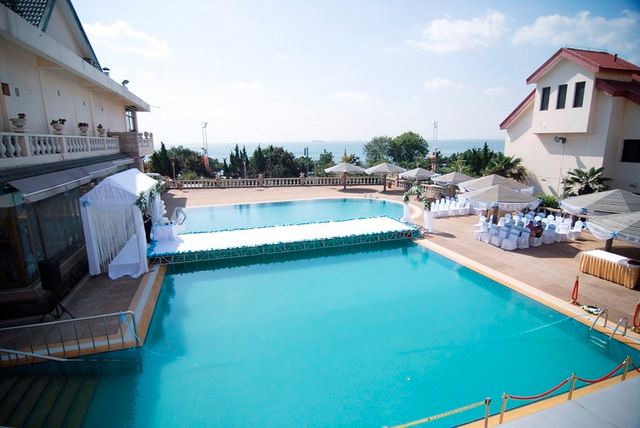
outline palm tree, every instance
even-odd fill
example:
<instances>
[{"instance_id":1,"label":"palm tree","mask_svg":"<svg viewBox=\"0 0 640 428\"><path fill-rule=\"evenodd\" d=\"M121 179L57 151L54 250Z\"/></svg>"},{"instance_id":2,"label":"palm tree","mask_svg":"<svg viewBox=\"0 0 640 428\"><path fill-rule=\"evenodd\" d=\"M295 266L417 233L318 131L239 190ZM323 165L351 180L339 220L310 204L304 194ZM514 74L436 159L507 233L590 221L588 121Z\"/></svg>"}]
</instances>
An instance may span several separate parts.
<instances>
[{"instance_id":1,"label":"palm tree","mask_svg":"<svg viewBox=\"0 0 640 428\"><path fill-rule=\"evenodd\" d=\"M499 154L493 157L485 170L485 175L496 174L519 182L523 182L527 179L528 173L525 167L521 165L523 159L519 158L516 158L499 153Z\"/></svg>"},{"instance_id":2,"label":"palm tree","mask_svg":"<svg viewBox=\"0 0 640 428\"><path fill-rule=\"evenodd\" d=\"M578 186L577 194L580 195L593 193L607 190L609 186L608 182L612 179L603 175L604 167L596 168L592 167L587 171L577 168L568 172L569 177L566 182L568 184L572 186Z\"/></svg>"},{"instance_id":3,"label":"palm tree","mask_svg":"<svg viewBox=\"0 0 640 428\"><path fill-rule=\"evenodd\" d=\"M447 172L457 172L462 173L469 176L473 176L474 175L472 171L470 166L467 164L465 159L457 159L447 168Z\"/></svg>"}]
</instances>

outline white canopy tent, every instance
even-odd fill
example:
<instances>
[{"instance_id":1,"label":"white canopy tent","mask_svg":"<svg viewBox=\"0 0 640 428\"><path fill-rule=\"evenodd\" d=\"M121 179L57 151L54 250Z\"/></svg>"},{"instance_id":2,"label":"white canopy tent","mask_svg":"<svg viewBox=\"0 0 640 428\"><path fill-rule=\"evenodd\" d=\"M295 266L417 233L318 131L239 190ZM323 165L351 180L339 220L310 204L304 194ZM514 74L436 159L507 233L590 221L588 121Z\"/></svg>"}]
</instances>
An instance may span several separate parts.
<instances>
[{"instance_id":1,"label":"white canopy tent","mask_svg":"<svg viewBox=\"0 0 640 428\"><path fill-rule=\"evenodd\" d=\"M135 169L130 169L106 178L93 189L80 198L80 209L86 243L90 275L97 275L108 270L112 261L116 258L124 259L126 267L109 273L112 279L125 275L135 277L148 272L146 251L147 247L142 213L139 204L147 207L153 223L157 222L162 218L163 208L159 194L156 190L158 182ZM122 252L123 256L118 255Z\"/></svg>"}]
</instances>

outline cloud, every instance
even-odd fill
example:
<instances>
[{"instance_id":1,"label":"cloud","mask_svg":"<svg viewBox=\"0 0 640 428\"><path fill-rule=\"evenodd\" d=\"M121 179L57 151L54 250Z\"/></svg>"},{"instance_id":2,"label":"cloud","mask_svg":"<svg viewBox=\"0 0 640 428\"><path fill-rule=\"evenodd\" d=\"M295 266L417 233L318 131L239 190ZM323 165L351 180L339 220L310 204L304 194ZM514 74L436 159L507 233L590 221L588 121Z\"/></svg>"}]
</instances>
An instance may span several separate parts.
<instances>
[{"instance_id":1,"label":"cloud","mask_svg":"<svg viewBox=\"0 0 640 428\"><path fill-rule=\"evenodd\" d=\"M591 15L590 11L581 11L572 17L557 15L539 16L532 25L522 27L514 35L511 42L515 45L529 43L535 45L549 45L553 46L574 45L587 46L593 48L605 48L611 50L626 50L630 52L635 51L640 43L640 12L623 11L621 18L608 19Z\"/></svg>"},{"instance_id":2,"label":"cloud","mask_svg":"<svg viewBox=\"0 0 640 428\"><path fill-rule=\"evenodd\" d=\"M289 60L292 58L288 55L284 54L278 54L274 55L274 58L284 60Z\"/></svg>"},{"instance_id":3,"label":"cloud","mask_svg":"<svg viewBox=\"0 0 640 428\"><path fill-rule=\"evenodd\" d=\"M110 25L103 25L99 23L91 24L83 24L84 29L87 34L93 43L99 44L104 46L111 50L119 52L127 52L155 59L166 59L170 58L169 48L167 42L158 39L141 31L135 30L126 22L122 21L118 21Z\"/></svg>"},{"instance_id":4,"label":"cloud","mask_svg":"<svg viewBox=\"0 0 640 428\"><path fill-rule=\"evenodd\" d=\"M507 91L507 87L494 87L492 88L488 88L483 92L488 96L492 96L492 97L501 95Z\"/></svg>"},{"instance_id":5,"label":"cloud","mask_svg":"<svg viewBox=\"0 0 640 428\"><path fill-rule=\"evenodd\" d=\"M425 82L424 87L427 89L438 89L442 88L463 89L465 85L458 84L449 79L436 78L432 80Z\"/></svg>"},{"instance_id":6,"label":"cloud","mask_svg":"<svg viewBox=\"0 0 640 428\"><path fill-rule=\"evenodd\" d=\"M240 90L259 90L263 89L263 87L260 83L256 82L239 82L229 85L230 90L231 89Z\"/></svg>"},{"instance_id":7,"label":"cloud","mask_svg":"<svg viewBox=\"0 0 640 428\"><path fill-rule=\"evenodd\" d=\"M488 10L485 16L474 18L470 20L453 20L448 17L432 21L427 27L422 30L422 39L417 41L408 39L405 43L426 50L436 52L449 52L480 47L489 47L496 43L506 30L505 22L507 17L496 10Z\"/></svg>"},{"instance_id":8,"label":"cloud","mask_svg":"<svg viewBox=\"0 0 640 428\"><path fill-rule=\"evenodd\" d=\"M365 94L351 92L345 91L340 91L330 96L332 97L330 98L345 101L371 101L372 99L371 97Z\"/></svg>"}]
</instances>

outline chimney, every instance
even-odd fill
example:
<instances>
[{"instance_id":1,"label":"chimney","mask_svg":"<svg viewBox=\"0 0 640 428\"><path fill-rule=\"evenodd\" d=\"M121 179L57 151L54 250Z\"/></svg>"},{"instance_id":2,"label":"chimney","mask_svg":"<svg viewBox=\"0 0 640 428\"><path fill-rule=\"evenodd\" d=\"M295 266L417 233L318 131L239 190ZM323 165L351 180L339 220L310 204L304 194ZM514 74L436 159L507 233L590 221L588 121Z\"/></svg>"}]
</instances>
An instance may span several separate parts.
<instances>
[{"instance_id":1,"label":"chimney","mask_svg":"<svg viewBox=\"0 0 640 428\"><path fill-rule=\"evenodd\" d=\"M614 57L614 62L618 62L617 61L618 54L615 54Z\"/></svg>"}]
</instances>

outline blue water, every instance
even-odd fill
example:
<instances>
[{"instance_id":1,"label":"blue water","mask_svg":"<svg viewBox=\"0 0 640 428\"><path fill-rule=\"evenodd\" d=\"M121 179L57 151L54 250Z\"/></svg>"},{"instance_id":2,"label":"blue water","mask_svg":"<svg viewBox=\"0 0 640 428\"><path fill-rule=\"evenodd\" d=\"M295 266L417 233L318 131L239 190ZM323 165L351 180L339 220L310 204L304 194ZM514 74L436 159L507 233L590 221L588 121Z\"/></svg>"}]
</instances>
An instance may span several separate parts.
<instances>
[{"instance_id":1,"label":"blue water","mask_svg":"<svg viewBox=\"0 0 640 428\"><path fill-rule=\"evenodd\" d=\"M492 413L499 413L501 393L526 395L544 392L574 373L589 379L599 378L617 366L628 355L640 362L640 353L613 340L605 352L588 345L587 327L411 242L359 248L359 252L338 251L286 256L295 260L253 259L251 264L240 266L234 261L197 267L180 267L166 276L144 348L107 354L110 358L140 358L136 369L102 376L84 422L84 427L236 427L240 426L281 427L380 427L406 423L492 397ZM428 424L432 427L447 427L481 417L484 409L480 408Z\"/></svg>"},{"instance_id":2,"label":"blue water","mask_svg":"<svg viewBox=\"0 0 640 428\"><path fill-rule=\"evenodd\" d=\"M324 199L304 201L251 204L184 208L188 218L178 230L179 233L209 231L277 225L296 224L336 220L343 220L384 215L397 218L402 217L403 209L402 204L380 200L343 198L345 199Z\"/></svg>"},{"instance_id":3,"label":"blue water","mask_svg":"<svg viewBox=\"0 0 640 428\"><path fill-rule=\"evenodd\" d=\"M346 141L342 142L330 141L316 141L312 142L284 142L262 143L238 143L240 150L245 147L250 157L259 144L263 149L267 147L271 144L275 146L282 146L286 150L292 152L296 157L300 157L304 155L304 149L308 148L310 157L317 160L320 154L325 150L332 153L334 157L334 161L338 163L346 149L347 155L354 154L359 157L362 162L366 161L363 152L363 147L369 141ZM443 156L449 156L455 153L460 153L475 147L481 148L486 140L490 149L496 152L503 152L505 139L465 139L461 140L438 140L438 148ZM235 143L209 143L208 147L210 158L217 158L221 163L225 157L229 160L229 154L235 149ZM184 146L197 152L201 152L203 147L202 143L198 143ZM432 141L428 140L430 151L434 150L434 145Z\"/></svg>"}]
</instances>

